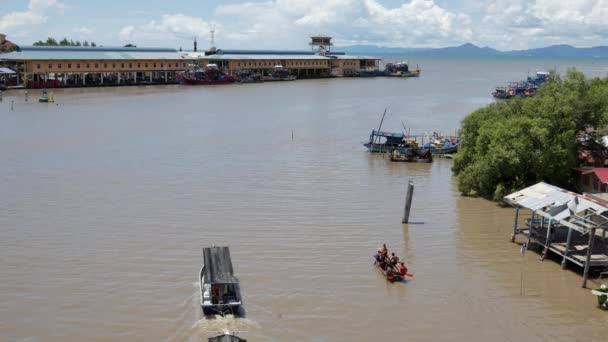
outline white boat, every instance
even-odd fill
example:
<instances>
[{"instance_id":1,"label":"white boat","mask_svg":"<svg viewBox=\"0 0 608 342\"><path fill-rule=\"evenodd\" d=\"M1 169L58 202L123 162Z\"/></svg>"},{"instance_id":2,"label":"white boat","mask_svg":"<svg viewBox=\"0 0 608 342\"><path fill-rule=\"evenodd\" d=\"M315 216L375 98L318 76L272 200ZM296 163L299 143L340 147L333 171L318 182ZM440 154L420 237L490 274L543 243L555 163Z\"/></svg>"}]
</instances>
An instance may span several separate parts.
<instances>
[{"instance_id":1,"label":"white boat","mask_svg":"<svg viewBox=\"0 0 608 342\"><path fill-rule=\"evenodd\" d=\"M201 307L205 315L224 314L231 314L238 315L242 303L238 278L233 275L233 268L228 247L210 247L208 248L203 248L203 265L200 271L200 285Z\"/></svg>"}]
</instances>

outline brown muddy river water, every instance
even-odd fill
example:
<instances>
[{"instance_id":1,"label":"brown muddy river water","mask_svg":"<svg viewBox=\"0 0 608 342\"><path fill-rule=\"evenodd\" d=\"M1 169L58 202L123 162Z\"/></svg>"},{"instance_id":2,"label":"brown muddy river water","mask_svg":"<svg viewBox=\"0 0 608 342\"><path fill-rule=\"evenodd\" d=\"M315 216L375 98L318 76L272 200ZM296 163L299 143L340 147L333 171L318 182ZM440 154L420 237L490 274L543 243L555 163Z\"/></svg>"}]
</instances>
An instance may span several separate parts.
<instances>
[{"instance_id":1,"label":"brown muddy river water","mask_svg":"<svg viewBox=\"0 0 608 342\"><path fill-rule=\"evenodd\" d=\"M596 307L596 298L582 288L579 269L562 270L556 261L539 262L537 253L519 254L519 246L509 242L514 212L481 199L460 197L449 160L436 160L432 165L392 163L380 155L369 155L361 145L378 122L385 107L390 107L384 129L401 130L401 120L416 133L427 131L453 132L467 113L491 101L491 87L524 77L528 69L575 66L592 75L607 75L608 63L591 60L435 60L419 61L424 73L420 79L341 79L210 87L153 87L55 90L56 104L25 103L21 91L5 92L0 112L0 341L200 341L228 325L250 341L545 341L605 341L608 315ZM198 305L197 278L201 262L201 246L229 245L236 273L240 279L247 317L205 320ZM372 254L383 243L406 259L414 278L405 284L389 284L372 265ZM410 225L400 224L408 179L416 185ZM30 91L33 100L40 92Z\"/></svg>"}]
</instances>

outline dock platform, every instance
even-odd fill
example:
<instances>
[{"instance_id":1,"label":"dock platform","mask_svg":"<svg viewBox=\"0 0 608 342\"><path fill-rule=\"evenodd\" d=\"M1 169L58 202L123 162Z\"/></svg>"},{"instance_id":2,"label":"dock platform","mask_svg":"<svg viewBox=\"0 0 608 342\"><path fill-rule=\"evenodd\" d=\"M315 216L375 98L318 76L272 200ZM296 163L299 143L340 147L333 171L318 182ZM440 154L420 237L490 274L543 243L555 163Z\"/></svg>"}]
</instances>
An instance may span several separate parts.
<instances>
[{"instance_id":1,"label":"dock platform","mask_svg":"<svg viewBox=\"0 0 608 342\"><path fill-rule=\"evenodd\" d=\"M521 235L526 238L528 245L535 244L542 247L541 261L551 252L562 258L561 264L564 269L569 262L583 268L583 280L582 287L586 287L590 268L597 268L604 269L608 268L608 244L606 240L606 232L608 228L608 203L588 196L577 194L542 182L504 197L505 201L515 207L515 217L511 241L514 242L517 235ZM521 208L530 211L531 216L524 220L523 228L519 226L520 220L519 216Z\"/></svg>"}]
</instances>

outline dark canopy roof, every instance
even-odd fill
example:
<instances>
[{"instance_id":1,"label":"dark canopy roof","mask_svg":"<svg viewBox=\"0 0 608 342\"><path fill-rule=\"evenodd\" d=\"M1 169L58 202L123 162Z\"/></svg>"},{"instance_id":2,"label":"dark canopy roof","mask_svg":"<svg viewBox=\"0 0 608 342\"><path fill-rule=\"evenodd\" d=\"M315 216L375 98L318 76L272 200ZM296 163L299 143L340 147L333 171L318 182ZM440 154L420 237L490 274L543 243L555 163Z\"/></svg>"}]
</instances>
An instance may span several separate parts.
<instances>
[{"instance_id":1,"label":"dark canopy roof","mask_svg":"<svg viewBox=\"0 0 608 342\"><path fill-rule=\"evenodd\" d=\"M208 341L211 342L246 342L246 340L244 339L242 339L236 336L230 335L225 335L227 334L219 336L208 338Z\"/></svg>"},{"instance_id":2,"label":"dark canopy roof","mask_svg":"<svg viewBox=\"0 0 608 342\"><path fill-rule=\"evenodd\" d=\"M208 248L203 248L203 254L205 269L205 282L213 284L216 283L224 284L229 283L238 283L238 279L234 275L229 249L228 247L212 247Z\"/></svg>"}]
</instances>

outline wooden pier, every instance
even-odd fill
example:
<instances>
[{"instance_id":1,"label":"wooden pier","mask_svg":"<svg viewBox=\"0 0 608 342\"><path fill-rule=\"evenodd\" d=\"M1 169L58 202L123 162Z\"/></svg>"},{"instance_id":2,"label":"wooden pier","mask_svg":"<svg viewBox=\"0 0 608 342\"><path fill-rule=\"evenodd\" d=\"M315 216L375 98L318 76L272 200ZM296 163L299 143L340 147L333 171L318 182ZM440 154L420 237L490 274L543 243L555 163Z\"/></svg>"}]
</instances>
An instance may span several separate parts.
<instances>
[{"instance_id":1,"label":"wooden pier","mask_svg":"<svg viewBox=\"0 0 608 342\"><path fill-rule=\"evenodd\" d=\"M586 287L590 268L608 268L608 245L606 241L606 230L608 230L608 203L593 198L570 192L560 188L544 183L539 183L507 196L504 199L515 208L515 218L511 242L515 241L517 235L521 235L527 239L528 246L535 244L541 247L541 261L545 258L550 251L559 257L563 268L570 262L583 268L583 281L582 286ZM529 218L524 219L524 224L520 227L520 209L528 210L531 214Z\"/></svg>"}]
</instances>

